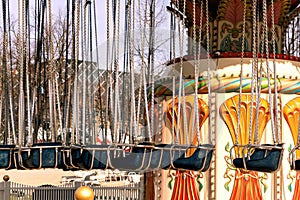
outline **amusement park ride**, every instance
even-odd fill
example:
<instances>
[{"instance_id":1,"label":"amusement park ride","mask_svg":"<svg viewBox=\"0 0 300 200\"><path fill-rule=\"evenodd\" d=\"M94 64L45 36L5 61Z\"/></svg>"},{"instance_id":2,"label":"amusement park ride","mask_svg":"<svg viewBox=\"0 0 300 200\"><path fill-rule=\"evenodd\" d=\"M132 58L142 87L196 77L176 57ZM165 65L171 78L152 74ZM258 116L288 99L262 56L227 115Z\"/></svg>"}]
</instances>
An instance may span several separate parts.
<instances>
[{"instance_id":1,"label":"amusement park ride","mask_svg":"<svg viewBox=\"0 0 300 200\"><path fill-rule=\"evenodd\" d=\"M1 102L0 116L1 124L0 168L25 170L47 168L56 168L64 170L108 170L115 169L131 172L152 174L152 179L145 177L146 199L236 199L240 200L255 199L300 199L300 119L300 75L299 71L300 63L300 0L171 0L167 9L170 14L170 58L163 70L171 73L164 78L155 72L155 55L155 1L147 1L145 11L150 11L149 18L143 18L140 0L126 0L125 19L124 55L120 56L120 1L106 1L107 25L107 37L106 54L99 55L97 37L92 37L96 30L96 10L95 1L84 1L68 0L67 12L66 47L63 64L58 65L52 41L51 1L35 1L39 16L34 19L36 39L32 52L30 32L32 28L27 1L19 1L18 11L17 58L12 57L12 39L10 27L9 1L3 0L3 32ZM37 141L39 126L50 136ZM97 128L101 129L103 144L96 143ZM102 57L106 63L104 69L99 69ZM75 195L78 200L83 193L78 190ZM110 130L112 143L106 142ZM48 36L42 27L48 25ZM93 192L85 186L81 191ZM96 57L92 52L93 47L97 49ZM136 58L136 50L141 56ZM148 25L151 31L145 31ZM179 55L174 51L179 48Z\"/></svg>"}]
</instances>

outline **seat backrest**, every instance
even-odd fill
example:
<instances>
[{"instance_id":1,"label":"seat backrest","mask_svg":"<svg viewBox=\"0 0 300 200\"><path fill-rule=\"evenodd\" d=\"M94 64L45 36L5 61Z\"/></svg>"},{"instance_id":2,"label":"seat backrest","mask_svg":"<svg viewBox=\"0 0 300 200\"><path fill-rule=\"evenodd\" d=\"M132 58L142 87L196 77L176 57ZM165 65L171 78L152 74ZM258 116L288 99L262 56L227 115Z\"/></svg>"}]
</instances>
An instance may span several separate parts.
<instances>
[{"instance_id":1,"label":"seat backrest","mask_svg":"<svg viewBox=\"0 0 300 200\"><path fill-rule=\"evenodd\" d=\"M252 136L251 141L254 142L255 130L255 125L258 124L258 143L259 143L263 133L267 124L270 119L270 111L269 104L266 99L260 98L259 106L257 108L256 101L256 96L253 96L254 99L253 106L251 106L251 94L241 94L240 118L238 138L238 141L236 141L236 132L238 124L238 115L239 95L236 95L230 98L223 102L219 109L220 115L223 120L227 126L232 138L232 142L235 144L237 142L241 145L245 145L249 143L250 131L250 112L252 107L252 115L253 119L252 124ZM258 118L259 123L256 123L256 112L259 112L259 120Z\"/></svg>"},{"instance_id":2,"label":"seat backrest","mask_svg":"<svg viewBox=\"0 0 300 200\"><path fill-rule=\"evenodd\" d=\"M300 108L300 97L297 97L291 100L287 103L285 105L283 108L283 114L286 121L291 131L295 147L297 145L298 137L299 122ZM298 159L300 156L300 151L296 151L297 157Z\"/></svg>"},{"instance_id":3,"label":"seat backrest","mask_svg":"<svg viewBox=\"0 0 300 200\"><path fill-rule=\"evenodd\" d=\"M195 95L188 95L181 99L177 98L174 101L174 109L172 100L168 105L166 115L166 125L168 129L172 132L172 120L174 117L174 133L173 138L176 138L176 132L179 127L178 135L179 141L180 144L193 145L197 145L198 140L197 135L197 127L195 124L196 121L193 120L195 115ZM209 115L209 108L206 102L198 95L197 101L198 105L198 111L199 123L198 125L200 129L208 117ZM188 152L187 156L192 154L194 152L194 148L193 150ZM187 125L187 132L185 129L185 125ZM175 113L173 117L173 115L173 108ZM180 108L180 116L179 113L179 106ZM183 117L186 116L186 120L185 117Z\"/></svg>"}]
</instances>

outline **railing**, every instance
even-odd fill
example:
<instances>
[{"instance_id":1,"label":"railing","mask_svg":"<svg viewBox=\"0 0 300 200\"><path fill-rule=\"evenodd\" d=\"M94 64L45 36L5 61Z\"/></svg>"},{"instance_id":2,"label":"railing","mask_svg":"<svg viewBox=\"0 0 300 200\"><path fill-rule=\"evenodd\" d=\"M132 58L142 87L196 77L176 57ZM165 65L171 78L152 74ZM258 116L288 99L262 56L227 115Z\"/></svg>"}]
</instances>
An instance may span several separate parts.
<instances>
[{"instance_id":1,"label":"railing","mask_svg":"<svg viewBox=\"0 0 300 200\"><path fill-rule=\"evenodd\" d=\"M75 183L68 185L61 185L57 186L51 185L31 186L10 182L0 182L0 200L73 200L76 189L81 186L81 183ZM141 185L133 183L125 186L90 186L94 191L95 196L95 200L138 200L143 199L143 193Z\"/></svg>"}]
</instances>

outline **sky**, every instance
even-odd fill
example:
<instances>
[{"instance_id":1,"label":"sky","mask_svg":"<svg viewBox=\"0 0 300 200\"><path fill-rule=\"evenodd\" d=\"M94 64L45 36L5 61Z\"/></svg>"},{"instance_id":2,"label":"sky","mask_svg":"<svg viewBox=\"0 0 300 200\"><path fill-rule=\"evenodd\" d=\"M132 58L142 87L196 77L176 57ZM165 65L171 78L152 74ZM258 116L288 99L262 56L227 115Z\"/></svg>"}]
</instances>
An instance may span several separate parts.
<instances>
[{"instance_id":1,"label":"sky","mask_svg":"<svg viewBox=\"0 0 300 200\"><path fill-rule=\"evenodd\" d=\"M107 36L106 37L107 25L107 19L106 14L107 16L106 5L106 0L91 0L96 6L97 38L98 45L98 49L103 50L101 55L105 55ZM165 19L163 23L156 29L157 33L157 36L162 38L162 40L166 40L169 35L169 25L170 13L167 12L166 7L169 3L169 0L157 0L156 7L158 11L161 7ZM52 16L58 15L59 12L66 13L67 11L67 0L52 0ZM120 41L124 35L124 28L125 4L126 0L120 0ZM6 0L10 5L10 11L13 19L17 19L18 15L18 0ZM156 60L162 60L158 65L166 62L169 58L169 45L166 43L163 47L164 55L160 54L155 56L161 56L156 58ZM110 31L111 35L110 39L112 42L112 29L113 31L112 22L112 0L109 0L110 8ZM136 21L136 29L135 33L137 39L139 36L139 27ZM31 9L34 10L34 5L36 0L29 0ZM137 5L139 1L135 0L136 7L135 8L137 12L138 7ZM0 15L0 28L2 25L2 15ZM2 4L0 4L0 14L2 11ZM103 66L106 67L106 62L102 62ZM120 45L121 50L123 44L121 40ZM137 13L135 17L138 21L138 17ZM33 21L30 23L34 23L34 19L30 19ZM95 32L92 32L93 36L94 36ZM95 38L93 38L93 42L95 42ZM141 0L142 3L146 0ZM44 0L48 2L50 0ZM81 0L84 2L86 0ZM70 2L73 0L69 0ZM122 55L119 56L122 57Z\"/></svg>"},{"instance_id":2,"label":"sky","mask_svg":"<svg viewBox=\"0 0 300 200\"><path fill-rule=\"evenodd\" d=\"M107 28L106 19L107 12L106 9L106 0L94 0L94 1L96 5L97 25L98 33L98 39L99 43L105 42L106 40L106 26ZM66 11L66 0L52 0L53 12L56 12L61 9ZM120 33L124 32L124 27L125 3L123 3L127 0L119 0L121 1L120 6L120 12L121 22ZM166 6L168 1L169 0L157 0L160 4ZM168 22L168 18L167 16L165 23L166 25ZM112 5L112 0L108 0L110 1L110 8ZM111 15L110 23L112 26L112 17ZM110 10L110 15L112 12L112 10ZM136 5L138 1L136 0Z\"/></svg>"},{"instance_id":3,"label":"sky","mask_svg":"<svg viewBox=\"0 0 300 200\"><path fill-rule=\"evenodd\" d=\"M97 25L98 33L98 37L100 42L106 40L106 0L94 0L96 4ZM60 11L61 11L66 14L67 8L66 9L67 4L67 0L52 0L52 12L54 16ZM6 0L9 2L10 6L10 10L12 18L17 19L18 15L18 0ZM0 16L1 27L3 18L2 17L3 7L1 2L0 8L1 18ZM34 8L34 6L35 0L29 0L30 4L31 4L30 8Z\"/></svg>"},{"instance_id":4,"label":"sky","mask_svg":"<svg viewBox=\"0 0 300 200\"><path fill-rule=\"evenodd\" d=\"M104 43L106 40L107 22L106 18L107 13L106 8L106 0L91 0L95 3L96 7L97 25L98 44ZM60 10L62 13L66 13L67 9L67 0L52 0L52 10L53 16L57 15ZM10 5L10 10L12 18L13 19L17 19L18 17L18 1L20 0L6 0ZM125 8L125 4L126 0L120 0L120 16L121 20L120 25L121 23L120 29L120 33L121 35L124 31L124 24ZM160 26L165 28L170 26L168 25L169 21L169 13L164 9L166 18L165 16L165 22ZM157 0L157 4L161 5L163 8L165 8L168 4L168 0ZM2 27L2 14L3 10L2 7L2 3L0 3L0 27ZM34 9L34 5L36 0L29 0L31 9ZM109 0L110 8L110 14L112 14L112 0ZM112 32L112 15L110 18L110 32ZM136 5L138 4L138 0L135 0ZM145 1L146 0L141 0L141 2ZM83 3L86 0L82 0ZM70 2L73 0L69 0ZM137 6L136 7L136 11L137 10ZM47 1L48 3L48 0L44 0ZM33 18L32 21L34 21Z\"/></svg>"}]
</instances>

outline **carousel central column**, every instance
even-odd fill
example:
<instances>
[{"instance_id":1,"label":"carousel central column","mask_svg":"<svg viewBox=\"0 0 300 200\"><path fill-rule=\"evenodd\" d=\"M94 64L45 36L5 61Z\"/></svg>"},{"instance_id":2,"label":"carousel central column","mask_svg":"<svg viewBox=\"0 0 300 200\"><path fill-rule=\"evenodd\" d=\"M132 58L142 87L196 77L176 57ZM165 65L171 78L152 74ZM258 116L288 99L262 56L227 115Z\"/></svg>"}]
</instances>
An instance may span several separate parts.
<instances>
[{"instance_id":1,"label":"carousel central column","mask_svg":"<svg viewBox=\"0 0 300 200\"><path fill-rule=\"evenodd\" d=\"M191 95L185 97L184 101L181 103L187 105L180 105L179 106L180 102L177 98L174 104L176 108L172 108L173 104L170 103L167 110L167 126L172 131L172 118L176 118L175 119L174 133L173 138L179 138L179 144L190 145L189 139L193 138L192 139L192 145L196 146L198 141L196 131L197 133L197 126L189 126L188 131L183 128L185 122L189 124L193 123L193 116L195 116L194 107L195 96ZM199 191L199 186L197 182L198 172L195 172L187 170L178 170L170 172L175 179L174 186L171 199L174 200L182 199L185 200L200 200ZM198 101L199 123L198 125L200 129L204 123L209 115L209 109L207 104L198 96ZM181 113L185 112L187 117L187 121L186 122L183 116L178 116L179 108L181 109ZM187 151L187 157L192 155L195 152L191 150L192 151ZM174 109L176 117L172 115L172 110ZM179 130L178 132L175 130ZM194 129L190 128L193 127Z\"/></svg>"},{"instance_id":2,"label":"carousel central column","mask_svg":"<svg viewBox=\"0 0 300 200\"><path fill-rule=\"evenodd\" d=\"M240 65L242 59L240 59L242 51L249 62L253 56L253 25L257 26L257 35L256 40L257 56L261 56L263 53L260 47L263 43L261 34L263 23L268 25L266 32L269 48L269 53L275 53L279 56L282 55L285 41L284 34L286 27L289 22L286 22L287 16L292 13L298 5L300 1L284 0L273 0L273 7L267 0L267 20L262 21L263 11L262 7L263 1L257 1L257 6L253 8L253 1L249 0L208 0L209 8L209 15L208 19L206 17L206 11L203 5L205 1L196 0L196 17L193 13L193 1L184 0L170 0L173 4L181 13L185 13L184 17L180 16L180 13L173 13L185 21L189 41L187 53L191 56L187 58L195 58L195 54L204 54L204 52L195 51L194 44L195 39L200 44L202 48L208 51L216 61L217 69L221 69L231 65ZM262 199L262 191L259 178L259 174L256 172L236 169L234 178L235 180L232 191L228 190L231 194L231 199ZM224 74L224 84L226 88L223 93L237 91L240 83L238 82L230 82ZM239 145L245 145L249 143L249 133L246 129L240 128L240 132ZM191 66L194 67L191 60L188 66L184 66L183 73L185 77L193 77ZM229 126L238 126L233 122L228 122L233 118L221 113L226 123L234 123ZM209 21L209 37L205 37L207 33L205 29L206 20L210 20ZM233 137L235 128L229 131L234 145L237 139ZM172 193L181 193L178 191L184 191L184 187L179 187ZM246 85L243 89L243 93L251 93ZM272 43L273 39L271 39L273 26L274 30L275 44ZM178 174L178 180L184 181L185 176ZM260 126L262 127L259 134L261 139L265 124ZM253 23L253 13L257 14L257 20ZM243 126L249 126L250 121L245 120ZM276 190L276 186L272 185L270 190ZM260 119L269 119L268 114ZM279 172L274 175L282 179ZM177 69L175 65L170 64L170 67ZM231 77L240 77L232 75L238 72L232 72ZM250 76L245 74L243 78L247 79ZM245 31L243 31L243 24L245 24ZM186 3L185 10L183 6L184 2ZM195 88L199 88L203 86L195 86Z\"/></svg>"},{"instance_id":3,"label":"carousel central column","mask_svg":"<svg viewBox=\"0 0 300 200\"><path fill-rule=\"evenodd\" d=\"M233 144L246 145L251 141L254 142L254 129L252 129L252 138L249 138L250 124L250 110L253 109L253 116L257 112L259 112L258 136L258 140L260 141L264 130L268 121L270 120L270 113L269 106L267 101L263 99L260 100L258 109L251 108L251 96L246 94L241 96L240 115L239 115L238 110L239 94L227 100L221 105L220 109L220 113L222 118L226 124L230 132ZM235 169L235 180L231 196L231 200L240 199L242 200L263 199L259 181L259 177L257 172L240 169ZM243 155L243 152L238 152L243 150L235 148L235 155ZM232 167L230 168L236 168L229 162L227 163ZM238 125L238 115L240 118L240 122ZM236 130L240 131L236 134ZM257 124L254 121L253 124ZM237 130L237 125L239 127Z\"/></svg>"}]
</instances>

